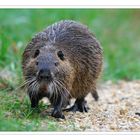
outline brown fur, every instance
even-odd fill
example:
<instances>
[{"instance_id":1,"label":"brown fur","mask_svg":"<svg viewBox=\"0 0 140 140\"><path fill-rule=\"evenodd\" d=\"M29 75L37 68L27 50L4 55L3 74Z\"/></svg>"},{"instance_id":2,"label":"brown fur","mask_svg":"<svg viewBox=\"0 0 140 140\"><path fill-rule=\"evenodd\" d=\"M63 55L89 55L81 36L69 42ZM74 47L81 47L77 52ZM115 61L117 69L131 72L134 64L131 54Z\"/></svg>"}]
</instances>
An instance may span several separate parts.
<instances>
[{"instance_id":1,"label":"brown fur","mask_svg":"<svg viewBox=\"0 0 140 140\"><path fill-rule=\"evenodd\" d=\"M59 79L64 82L65 87L70 93L73 98L77 98L84 97L90 92L94 94L95 91L96 93L96 83L102 69L102 50L99 43L95 37L87 28L87 27L81 24L74 21L66 20L65 21L61 21L50 26L48 28L41 32L36 35L27 46L23 54L23 59L22 63L23 69L23 73L25 77L30 76L36 73L36 65L35 67L36 57L34 60L33 55L36 49L41 49L43 50L45 56L49 55L47 54L52 52L54 54L54 58L61 64L58 66L59 72ZM63 61L59 60L59 59L56 54L56 53L59 49L60 50L64 52L65 56L65 60ZM47 48L40 48L43 46L50 46Z\"/></svg>"}]
</instances>

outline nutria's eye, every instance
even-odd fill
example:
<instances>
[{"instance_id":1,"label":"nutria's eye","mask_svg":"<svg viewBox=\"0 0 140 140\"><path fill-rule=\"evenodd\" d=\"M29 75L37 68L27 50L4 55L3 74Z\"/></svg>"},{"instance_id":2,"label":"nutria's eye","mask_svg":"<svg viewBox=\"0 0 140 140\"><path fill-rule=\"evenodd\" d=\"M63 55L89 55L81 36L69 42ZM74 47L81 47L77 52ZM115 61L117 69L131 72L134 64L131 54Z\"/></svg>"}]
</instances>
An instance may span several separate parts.
<instances>
[{"instance_id":1,"label":"nutria's eye","mask_svg":"<svg viewBox=\"0 0 140 140\"><path fill-rule=\"evenodd\" d=\"M41 52L38 50L36 50L34 56L35 59L39 54Z\"/></svg>"},{"instance_id":2,"label":"nutria's eye","mask_svg":"<svg viewBox=\"0 0 140 140\"><path fill-rule=\"evenodd\" d=\"M58 51L57 53L58 57L62 60L64 60L64 55L62 51Z\"/></svg>"}]
</instances>

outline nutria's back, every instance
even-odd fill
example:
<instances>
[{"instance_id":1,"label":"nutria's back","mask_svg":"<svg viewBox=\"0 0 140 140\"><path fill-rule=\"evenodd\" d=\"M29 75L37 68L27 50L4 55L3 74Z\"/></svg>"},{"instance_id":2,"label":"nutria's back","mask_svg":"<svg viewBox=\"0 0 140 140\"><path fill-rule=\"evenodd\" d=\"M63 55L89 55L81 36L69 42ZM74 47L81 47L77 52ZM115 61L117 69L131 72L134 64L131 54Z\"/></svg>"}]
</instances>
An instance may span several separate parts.
<instances>
[{"instance_id":1,"label":"nutria's back","mask_svg":"<svg viewBox=\"0 0 140 140\"><path fill-rule=\"evenodd\" d=\"M74 21L69 20L65 20L56 23L50 26L46 29L35 36L27 46L23 54L23 72L25 77L31 77L35 76L38 70L38 66L35 66L39 60L40 65L48 66L51 73L53 71L54 78L63 83L63 85L72 97L76 98L85 97L89 92L96 93L96 83L101 71L102 67L102 50L99 43L93 34L89 31L87 27L81 24ZM48 87L52 87L49 84ZM56 61L57 63L59 65L56 65ZM47 82L45 86L47 87ZM46 90L50 88L45 88ZM57 75L56 72L56 68L57 70Z\"/></svg>"}]
</instances>

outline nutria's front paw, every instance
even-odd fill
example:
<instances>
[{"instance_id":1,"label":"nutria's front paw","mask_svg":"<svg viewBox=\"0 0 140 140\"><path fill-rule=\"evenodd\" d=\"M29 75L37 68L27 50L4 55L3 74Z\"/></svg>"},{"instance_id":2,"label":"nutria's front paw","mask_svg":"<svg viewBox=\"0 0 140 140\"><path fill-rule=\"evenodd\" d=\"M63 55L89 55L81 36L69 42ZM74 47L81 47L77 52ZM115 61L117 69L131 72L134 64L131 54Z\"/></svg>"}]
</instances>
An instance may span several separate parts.
<instances>
[{"instance_id":1,"label":"nutria's front paw","mask_svg":"<svg viewBox=\"0 0 140 140\"><path fill-rule=\"evenodd\" d=\"M54 109L51 114L51 116L56 117L54 118L58 118L65 119L65 117L62 112L56 109Z\"/></svg>"},{"instance_id":2,"label":"nutria's front paw","mask_svg":"<svg viewBox=\"0 0 140 140\"><path fill-rule=\"evenodd\" d=\"M31 103L31 108L33 109L38 108L38 104L35 104Z\"/></svg>"},{"instance_id":3,"label":"nutria's front paw","mask_svg":"<svg viewBox=\"0 0 140 140\"><path fill-rule=\"evenodd\" d=\"M35 106L31 104L31 109L33 113L40 113L40 109L38 105L35 105Z\"/></svg>"}]
</instances>

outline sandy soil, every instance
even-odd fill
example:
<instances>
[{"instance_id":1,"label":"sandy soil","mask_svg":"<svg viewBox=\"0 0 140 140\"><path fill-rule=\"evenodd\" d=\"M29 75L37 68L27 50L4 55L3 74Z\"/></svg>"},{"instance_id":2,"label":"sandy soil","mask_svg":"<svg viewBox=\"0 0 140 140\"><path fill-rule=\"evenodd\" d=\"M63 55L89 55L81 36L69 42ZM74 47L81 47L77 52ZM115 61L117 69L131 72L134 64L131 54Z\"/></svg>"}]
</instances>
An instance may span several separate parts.
<instances>
[{"instance_id":1,"label":"sandy soil","mask_svg":"<svg viewBox=\"0 0 140 140\"><path fill-rule=\"evenodd\" d=\"M74 113L70 112L66 112L64 113L66 118L66 120L60 120L59 123L64 129L66 131L76 131L74 130L83 131L140 131L140 116L135 114L136 112L140 112L140 81L136 81L130 82L120 81L116 84L114 84L110 81L109 81L99 86L98 91L100 98L98 102L95 102L93 98L92 98L90 94L87 97L87 101L90 108L89 112L87 113L82 113L78 112Z\"/></svg>"}]
</instances>

